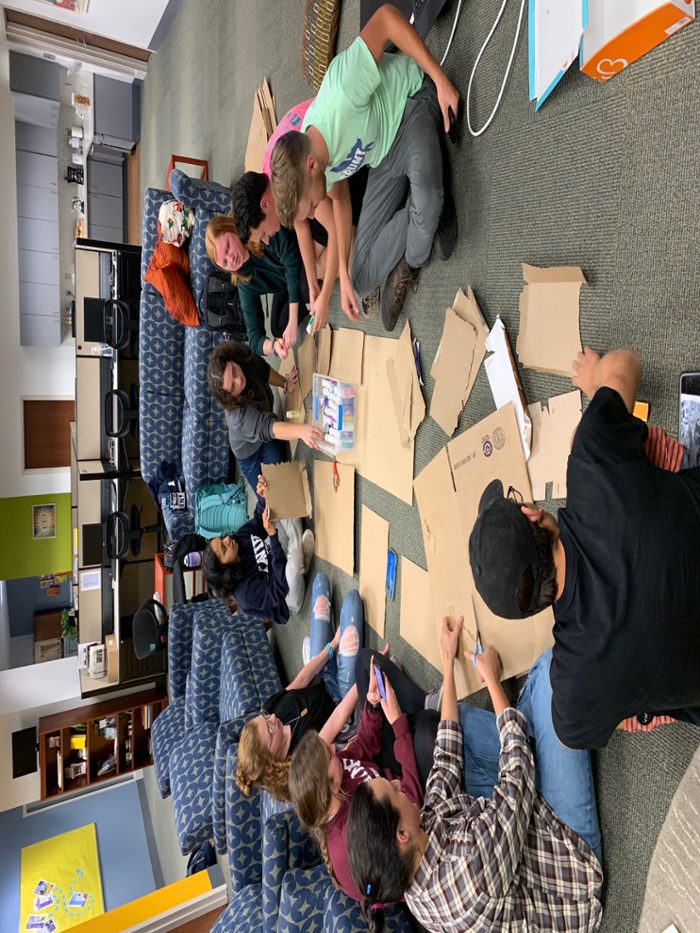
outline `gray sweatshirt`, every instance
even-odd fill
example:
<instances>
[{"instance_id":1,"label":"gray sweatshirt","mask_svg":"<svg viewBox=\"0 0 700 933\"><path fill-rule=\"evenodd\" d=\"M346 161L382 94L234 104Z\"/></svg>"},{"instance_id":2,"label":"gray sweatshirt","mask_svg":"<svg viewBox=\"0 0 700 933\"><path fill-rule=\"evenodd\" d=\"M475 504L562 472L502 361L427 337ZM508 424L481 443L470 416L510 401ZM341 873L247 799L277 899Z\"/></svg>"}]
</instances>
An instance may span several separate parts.
<instances>
[{"instance_id":1,"label":"gray sweatshirt","mask_svg":"<svg viewBox=\"0 0 700 933\"><path fill-rule=\"evenodd\" d=\"M278 419L274 415L272 393L267 381L269 377L269 365L258 356L252 354L252 359L241 366L246 376L246 391L250 388L254 393L254 398L246 404L225 414L229 435L230 446L235 456L239 460L253 456L264 442L274 439L273 426Z\"/></svg>"}]
</instances>

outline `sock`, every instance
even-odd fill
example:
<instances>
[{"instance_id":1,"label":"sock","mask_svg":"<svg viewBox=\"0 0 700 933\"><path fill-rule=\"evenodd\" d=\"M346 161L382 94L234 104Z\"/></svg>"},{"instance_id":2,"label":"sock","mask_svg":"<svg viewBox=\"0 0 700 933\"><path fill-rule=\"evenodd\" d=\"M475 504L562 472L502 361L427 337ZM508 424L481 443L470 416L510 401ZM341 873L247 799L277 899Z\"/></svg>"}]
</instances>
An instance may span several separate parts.
<instances>
[{"instance_id":1,"label":"sock","mask_svg":"<svg viewBox=\"0 0 700 933\"><path fill-rule=\"evenodd\" d=\"M417 272L418 272L420 267L413 267L407 263L409 269L411 273L411 275L415 276Z\"/></svg>"}]
</instances>

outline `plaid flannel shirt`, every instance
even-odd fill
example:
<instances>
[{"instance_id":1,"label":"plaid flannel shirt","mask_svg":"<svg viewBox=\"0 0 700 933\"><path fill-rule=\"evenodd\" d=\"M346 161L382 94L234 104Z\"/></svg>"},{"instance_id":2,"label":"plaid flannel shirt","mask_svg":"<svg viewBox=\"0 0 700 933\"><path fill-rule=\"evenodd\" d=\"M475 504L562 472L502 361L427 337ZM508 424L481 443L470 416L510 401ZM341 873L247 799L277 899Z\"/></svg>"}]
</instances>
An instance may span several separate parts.
<instances>
[{"instance_id":1,"label":"plaid flannel shirt","mask_svg":"<svg viewBox=\"0 0 700 933\"><path fill-rule=\"evenodd\" d=\"M558 819L535 789L535 768L524 715L510 707L496 719L501 741L499 780L492 799L474 798L462 793L462 730L457 722L440 722L433 766L426 789L420 824L429 837L427 848L404 898L413 914L429 930L450 933L486 931L490 933L594 933L603 918L600 898L603 876L599 862L588 845Z\"/></svg>"}]
</instances>

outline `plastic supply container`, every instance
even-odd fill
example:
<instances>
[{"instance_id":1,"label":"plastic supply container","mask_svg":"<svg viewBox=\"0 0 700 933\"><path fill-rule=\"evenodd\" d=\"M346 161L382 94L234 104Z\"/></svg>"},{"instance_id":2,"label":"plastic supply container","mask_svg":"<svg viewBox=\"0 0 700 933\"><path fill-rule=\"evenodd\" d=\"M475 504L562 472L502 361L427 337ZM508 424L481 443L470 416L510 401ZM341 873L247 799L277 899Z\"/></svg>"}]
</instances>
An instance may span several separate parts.
<instances>
[{"instance_id":1,"label":"plastic supply container","mask_svg":"<svg viewBox=\"0 0 700 933\"><path fill-rule=\"evenodd\" d=\"M340 451L352 449L355 445L356 407L356 388L353 384L340 381L329 376L313 373L313 400L312 423L323 432L324 438L319 445L322 450L332 456L336 456Z\"/></svg>"}]
</instances>

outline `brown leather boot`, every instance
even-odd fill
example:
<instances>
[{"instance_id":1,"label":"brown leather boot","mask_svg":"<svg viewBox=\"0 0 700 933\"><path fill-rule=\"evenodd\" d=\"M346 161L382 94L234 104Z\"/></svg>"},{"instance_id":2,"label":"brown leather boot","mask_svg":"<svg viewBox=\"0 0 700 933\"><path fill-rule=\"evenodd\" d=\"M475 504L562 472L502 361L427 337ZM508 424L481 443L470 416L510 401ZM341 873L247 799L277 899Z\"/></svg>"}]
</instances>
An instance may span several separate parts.
<instances>
[{"instance_id":1,"label":"brown leather boot","mask_svg":"<svg viewBox=\"0 0 700 933\"><path fill-rule=\"evenodd\" d=\"M387 331L393 331L398 320L409 289L415 293L418 286L419 269L412 273L410 268L405 259L401 259L392 272L386 282L382 297L382 319L384 327Z\"/></svg>"}]
</instances>

